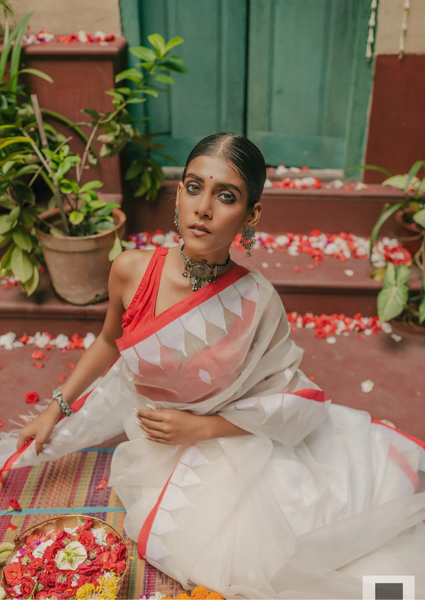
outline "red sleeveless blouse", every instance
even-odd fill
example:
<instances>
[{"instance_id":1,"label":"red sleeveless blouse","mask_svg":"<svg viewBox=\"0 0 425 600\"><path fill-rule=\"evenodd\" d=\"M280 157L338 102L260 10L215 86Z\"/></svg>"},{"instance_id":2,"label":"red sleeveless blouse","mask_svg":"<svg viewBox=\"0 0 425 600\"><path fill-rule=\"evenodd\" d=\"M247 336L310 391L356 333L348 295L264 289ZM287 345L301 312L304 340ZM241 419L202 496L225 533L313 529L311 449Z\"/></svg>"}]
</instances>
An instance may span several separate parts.
<instances>
[{"instance_id":1,"label":"red sleeveless blouse","mask_svg":"<svg viewBox=\"0 0 425 600\"><path fill-rule=\"evenodd\" d=\"M158 246L150 259L148 266L135 294L129 306L122 316L122 328L127 332L132 332L135 328L141 324L149 321L154 318L156 302L160 280L165 259L169 249L168 247Z\"/></svg>"}]
</instances>

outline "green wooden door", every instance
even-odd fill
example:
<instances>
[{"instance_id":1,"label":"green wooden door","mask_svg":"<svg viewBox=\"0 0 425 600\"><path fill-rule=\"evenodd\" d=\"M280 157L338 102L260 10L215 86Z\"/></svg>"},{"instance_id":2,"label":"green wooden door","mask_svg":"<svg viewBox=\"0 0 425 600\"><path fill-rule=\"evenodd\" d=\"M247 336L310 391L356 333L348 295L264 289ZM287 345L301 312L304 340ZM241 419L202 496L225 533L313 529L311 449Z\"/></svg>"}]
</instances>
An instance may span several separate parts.
<instances>
[{"instance_id":1,"label":"green wooden door","mask_svg":"<svg viewBox=\"0 0 425 600\"><path fill-rule=\"evenodd\" d=\"M370 12L370 0L250 0L250 9L247 115L246 136L257 144L271 164L302 165L318 168L342 168L361 160L366 124L366 115L373 68L364 59Z\"/></svg>"},{"instance_id":2,"label":"green wooden door","mask_svg":"<svg viewBox=\"0 0 425 600\"><path fill-rule=\"evenodd\" d=\"M120 0L124 35L128 38L130 46L148 45L147 36L152 33L160 33L166 40L179 35L185 40L183 44L173 49L173 53L181 57L189 72L185 74L175 74L176 85L171 87L171 95L160 94L160 98L149 98L145 105L145 113L150 119L147 130L164 134L157 140L167 144L166 153L174 157L179 165L184 165L191 150L202 138L216 132L227 131L244 134L245 128L245 91L247 0Z\"/></svg>"},{"instance_id":3,"label":"green wooden door","mask_svg":"<svg viewBox=\"0 0 425 600\"><path fill-rule=\"evenodd\" d=\"M366 63L365 54L371 0L121 0L123 31L131 46L147 44L147 34L158 32L166 39L179 35L186 41L175 51L184 61L190 73L178 75L169 95L150 99L143 105L135 105L134 111L143 111L149 118L148 131L162 133L160 140L167 144L166 152L174 157L179 165L183 165L189 152L198 141L211 133L229 131L245 135L260 147L268 164L307 165L313 168L342 168L361 162L365 140L367 110L372 78L372 63Z\"/></svg>"}]
</instances>

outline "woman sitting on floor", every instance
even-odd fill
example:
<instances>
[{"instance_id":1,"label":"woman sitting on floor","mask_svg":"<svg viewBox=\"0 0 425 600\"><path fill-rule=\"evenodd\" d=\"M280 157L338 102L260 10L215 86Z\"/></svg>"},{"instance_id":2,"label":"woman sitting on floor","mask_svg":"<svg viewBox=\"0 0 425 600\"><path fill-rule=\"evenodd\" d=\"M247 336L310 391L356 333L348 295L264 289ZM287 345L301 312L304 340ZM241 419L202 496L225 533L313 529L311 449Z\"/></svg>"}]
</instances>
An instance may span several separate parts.
<instances>
[{"instance_id":1,"label":"woman sitting on floor","mask_svg":"<svg viewBox=\"0 0 425 600\"><path fill-rule=\"evenodd\" d=\"M230 260L229 249L236 235L242 230L241 243L249 250L262 207L260 200L266 176L265 160L256 146L241 136L224 133L205 137L190 153L176 196L176 224L184 241L183 247L159 247L154 251L127 250L113 261L109 283L110 302L103 329L46 411L22 429L17 452L9 458L3 470L42 463L100 443L125 431L128 438L114 452L109 480L127 510L124 527L129 537L138 542L139 556L190 590L198 584L217 591L227 598L362 598L362 575L415 574L417 593L425 591L423 560L425 548L425 493L418 490L418 472L425 470L425 448L399 431L373 422L368 412L336 405L299 368L303 352L290 338L290 329L281 299L271 283L256 268L245 268Z\"/></svg>"}]
</instances>

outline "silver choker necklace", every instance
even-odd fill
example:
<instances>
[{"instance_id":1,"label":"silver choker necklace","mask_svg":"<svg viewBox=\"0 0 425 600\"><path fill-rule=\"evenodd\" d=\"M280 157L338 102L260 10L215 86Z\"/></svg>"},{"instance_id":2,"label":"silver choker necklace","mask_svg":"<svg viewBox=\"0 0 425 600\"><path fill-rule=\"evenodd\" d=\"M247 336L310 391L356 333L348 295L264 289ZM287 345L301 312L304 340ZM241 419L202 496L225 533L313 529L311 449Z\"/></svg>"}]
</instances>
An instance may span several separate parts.
<instances>
[{"instance_id":1,"label":"silver choker necklace","mask_svg":"<svg viewBox=\"0 0 425 600\"><path fill-rule=\"evenodd\" d=\"M181 274L185 277L190 276L190 281L192 285L192 290L196 291L211 282L216 283L217 274L221 272L230 262L230 254L224 264L216 264L212 267L207 264L207 260L205 258L200 262L193 263L190 257L183 252L184 243L181 248L181 252L185 265L185 271Z\"/></svg>"}]
</instances>

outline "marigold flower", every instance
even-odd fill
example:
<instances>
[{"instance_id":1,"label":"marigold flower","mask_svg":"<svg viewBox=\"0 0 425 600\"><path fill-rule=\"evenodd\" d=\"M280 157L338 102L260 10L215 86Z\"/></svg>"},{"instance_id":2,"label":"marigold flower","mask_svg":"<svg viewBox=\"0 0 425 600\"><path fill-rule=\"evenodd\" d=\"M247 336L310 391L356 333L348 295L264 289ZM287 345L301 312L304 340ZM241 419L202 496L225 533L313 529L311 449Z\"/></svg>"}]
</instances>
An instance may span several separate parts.
<instances>
[{"instance_id":1,"label":"marigold flower","mask_svg":"<svg viewBox=\"0 0 425 600\"><path fill-rule=\"evenodd\" d=\"M186 593L181 593L177 596L177 600L185 600L190 599L190 595L189 597Z\"/></svg>"},{"instance_id":2,"label":"marigold flower","mask_svg":"<svg viewBox=\"0 0 425 600\"><path fill-rule=\"evenodd\" d=\"M206 600L207 596L208 596L209 592L205 587L200 586L196 586L191 592L191 598L195 598L201 600Z\"/></svg>"},{"instance_id":3,"label":"marigold flower","mask_svg":"<svg viewBox=\"0 0 425 600\"><path fill-rule=\"evenodd\" d=\"M220 599L224 600L224 597L219 594L218 592L212 591L208 594L207 599L221 600Z\"/></svg>"}]
</instances>

